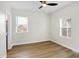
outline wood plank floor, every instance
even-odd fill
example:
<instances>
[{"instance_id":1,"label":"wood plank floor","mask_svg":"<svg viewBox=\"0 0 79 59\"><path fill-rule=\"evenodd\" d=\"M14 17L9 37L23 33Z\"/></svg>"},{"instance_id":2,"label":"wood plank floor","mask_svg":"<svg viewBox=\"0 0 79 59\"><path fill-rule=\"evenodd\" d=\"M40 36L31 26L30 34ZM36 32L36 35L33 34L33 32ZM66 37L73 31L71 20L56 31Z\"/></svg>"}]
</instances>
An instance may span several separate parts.
<instances>
[{"instance_id":1,"label":"wood plank floor","mask_svg":"<svg viewBox=\"0 0 79 59\"><path fill-rule=\"evenodd\" d=\"M57 44L50 41L44 41L46 42L42 42L30 44L21 45L15 46L14 45L13 49L12 49L7 52L7 57L10 58L78 58L79 56L79 54L76 54L74 53L70 50Z\"/></svg>"}]
</instances>

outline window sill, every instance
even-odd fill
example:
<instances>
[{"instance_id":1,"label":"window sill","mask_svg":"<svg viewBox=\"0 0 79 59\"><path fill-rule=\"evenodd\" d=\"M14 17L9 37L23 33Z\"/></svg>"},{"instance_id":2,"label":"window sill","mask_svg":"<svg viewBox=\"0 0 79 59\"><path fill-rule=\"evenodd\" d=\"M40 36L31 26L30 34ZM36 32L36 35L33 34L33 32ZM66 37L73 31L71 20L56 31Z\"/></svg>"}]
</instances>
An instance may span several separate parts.
<instances>
[{"instance_id":1,"label":"window sill","mask_svg":"<svg viewBox=\"0 0 79 59\"><path fill-rule=\"evenodd\" d=\"M28 33L28 31L24 32L15 32L18 33Z\"/></svg>"}]
</instances>

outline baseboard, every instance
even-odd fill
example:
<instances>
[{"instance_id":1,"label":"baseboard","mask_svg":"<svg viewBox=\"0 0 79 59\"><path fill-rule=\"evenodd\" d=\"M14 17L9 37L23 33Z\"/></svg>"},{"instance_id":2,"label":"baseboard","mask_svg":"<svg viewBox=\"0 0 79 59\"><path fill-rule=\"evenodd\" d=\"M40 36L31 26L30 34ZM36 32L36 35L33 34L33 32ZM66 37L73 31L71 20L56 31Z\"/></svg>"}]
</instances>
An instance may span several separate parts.
<instances>
[{"instance_id":1,"label":"baseboard","mask_svg":"<svg viewBox=\"0 0 79 59\"><path fill-rule=\"evenodd\" d=\"M8 47L8 50L12 49L13 44L12 46Z\"/></svg>"},{"instance_id":2,"label":"baseboard","mask_svg":"<svg viewBox=\"0 0 79 59\"><path fill-rule=\"evenodd\" d=\"M78 53L79 53L79 51L66 45L62 44L61 43L54 40L50 40L53 42L60 45L69 49L73 51L71 52Z\"/></svg>"},{"instance_id":3,"label":"baseboard","mask_svg":"<svg viewBox=\"0 0 79 59\"><path fill-rule=\"evenodd\" d=\"M48 40L38 40L40 41L35 41L27 42L21 43L13 44L13 46L20 45L28 44L35 43L47 41L50 41Z\"/></svg>"}]
</instances>

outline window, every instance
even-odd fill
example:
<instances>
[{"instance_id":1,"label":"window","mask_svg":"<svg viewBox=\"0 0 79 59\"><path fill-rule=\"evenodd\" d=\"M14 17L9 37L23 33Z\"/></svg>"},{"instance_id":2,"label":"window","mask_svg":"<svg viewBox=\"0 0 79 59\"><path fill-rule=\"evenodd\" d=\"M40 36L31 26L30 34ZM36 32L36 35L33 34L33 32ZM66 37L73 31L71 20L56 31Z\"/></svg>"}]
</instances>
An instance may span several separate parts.
<instances>
[{"instance_id":1,"label":"window","mask_svg":"<svg viewBox=\"0 0 79 59\"><path fill-rule=\"evenodd\" d=\"M20 33L24 32L28 32L28 18L26 17L17 16L16 19L16 32L22 32Z\"/></svg>"},{"instance_id":2,"label":"window","mask_svg":"<svg viewBox=\"0 0 79 59\"><path fill-rule=\"evenodd\" d=\"M6 27L5 29L6 22L5 24L6 19L6 15L4 14L0 14L0 32L2 33L3 32L4 34ZM0 37L1 37L1 36L0 35Z\"/></svg>"},{"instance_id":3,"label":"window","mask_svg":"<svg viewBox=\"0 0 79 59\"><path fill-rule=\"evenodd\" d=\"M64 19L60 19L60 36L71 37L71 18L70 18L63 20Z\"/></svg>"}]
</instances>

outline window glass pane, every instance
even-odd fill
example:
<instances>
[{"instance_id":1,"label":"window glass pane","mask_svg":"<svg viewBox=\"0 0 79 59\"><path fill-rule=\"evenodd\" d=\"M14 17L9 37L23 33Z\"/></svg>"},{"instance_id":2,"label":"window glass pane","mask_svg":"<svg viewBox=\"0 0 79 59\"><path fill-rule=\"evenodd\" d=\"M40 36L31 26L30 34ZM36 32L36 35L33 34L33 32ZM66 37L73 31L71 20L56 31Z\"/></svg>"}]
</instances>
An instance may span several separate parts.
<instances>
[{"instance_id":1,"label":"window glass pane","mask_svg":"<svg viewBox=\"0 0 79 59\"><path fill-rule=\"evenodd\" d=\"M28 17L22 17L18 16L17 19L18 24L27 24L28 23L27 18Z\"/></svg>"},{"instance_id":2,"label":"window glass pane","mask_svg":"<svg viewBox=\"0 0 79 59\"><path fill-rule=\"evenodd\" d=\"M4 19L5 17L5 15L4 14L0 14L0 19Z\"/></svg>"},{"instance_id":3,"label":"window glass pane","mask_svg":"<svg viewBox=\"0 0 79 59\"><path fill-rule=\"evenodd\" d=\"M17 32L26 32L27 30L27 26L25 25L18 25L17 28Z\"/></svg>"},{"instance_id":4,"label":"window glass pane","mask_svg":"<svg viewBox=\"0 0 79 59\"><path fill-rule=\"evenodd\" d=\"M62 34L63 36L67 36L67 28L62 28Z\"/></svg>"},{"instance_id":5,"label":"window glass pane","mask_svg":"<svg viewBox=\"0 0 79 59\"><path fill-rule=\"evenodd\" d=\"M71 19L69 19L67 20L68 26L67 24L68 28L71 28Z\"/></svg>"},{"instance_id":6,"label":"window glass pane","mask_svg":"<svg viewBox=\"0 0 79 59\"><path fill-rule=\"evenodd\" d=\"M71 25L71 18L69 18L68 20L67 18L68 28L68 37L71 37L71 28L72 30Z\"/></svg>"},{"instance_id":7,"label":"window glass pane","mask_svg":"<svg viewBox=\"0 0 79 59\"><path fill-rule=\"evenodd\" d=\"M68 37L71 37L71 28L68 28Z\"/></svg>"},{"instance_id":8,"label":"window glass pane","mask_svg":"<svg viewBox=\"0 0 79 59\"><path fill-rule=\"evenodd\" d=\"M1 14L0 15L0 23L4 21L5 21L6 18L4 17L7 15Z\"/></svg>"},{"instance_id":9,"label":"window glass pane","mask_svg":"<svg viewBox=\"0 0 79 59\"><path fill-rule=\"evenodd\" d=\"M62 26L63 28L67 28L67 20L66 19L62 19Z\"/></svg>"}]
</instances>

